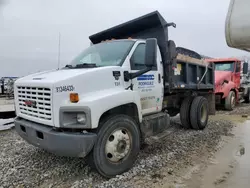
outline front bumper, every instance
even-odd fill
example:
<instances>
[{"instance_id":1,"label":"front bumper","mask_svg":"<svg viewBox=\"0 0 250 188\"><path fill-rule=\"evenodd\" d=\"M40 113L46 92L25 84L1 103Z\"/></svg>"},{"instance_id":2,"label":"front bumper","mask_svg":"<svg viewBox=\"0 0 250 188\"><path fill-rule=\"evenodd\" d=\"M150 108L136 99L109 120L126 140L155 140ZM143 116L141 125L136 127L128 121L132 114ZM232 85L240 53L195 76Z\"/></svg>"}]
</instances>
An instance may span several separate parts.
<instances>
[{"instance_id":1,"label":"front bumper","mask_svg":"<svg viewBox=\"0 0 250 188\"><path fill-rule=\"evenodd\" d=\"M76 157L85 157L92 149L94 145L96 138L96 134L92 133L60 132L55 130L51 127L36 123L20 118L16 118L14 124L15 122L15 128L19 135L25 140L29 143L33 145L46 150L57 155L63 156Z\"/></svg>"}]
</instances>

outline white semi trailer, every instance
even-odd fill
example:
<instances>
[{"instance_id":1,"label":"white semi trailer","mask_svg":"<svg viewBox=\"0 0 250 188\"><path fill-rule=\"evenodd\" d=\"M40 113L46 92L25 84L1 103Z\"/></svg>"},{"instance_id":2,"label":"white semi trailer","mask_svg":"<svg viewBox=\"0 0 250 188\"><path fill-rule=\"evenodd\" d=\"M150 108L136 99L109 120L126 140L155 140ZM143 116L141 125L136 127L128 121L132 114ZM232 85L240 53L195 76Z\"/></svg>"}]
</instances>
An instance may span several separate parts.
<instances>
[{"instance_id":1,"label":"white semi trailer","mask_svg":"<svg viewBox=\"0 0 250 188\"><path fill-rule=\"evenodd\" d=\"M225 30L226 41L229 47L231 47L243 50L250 51L250 1L248 0L231 0L230 3L226 19Z\"/></svg>"}]
</instances>

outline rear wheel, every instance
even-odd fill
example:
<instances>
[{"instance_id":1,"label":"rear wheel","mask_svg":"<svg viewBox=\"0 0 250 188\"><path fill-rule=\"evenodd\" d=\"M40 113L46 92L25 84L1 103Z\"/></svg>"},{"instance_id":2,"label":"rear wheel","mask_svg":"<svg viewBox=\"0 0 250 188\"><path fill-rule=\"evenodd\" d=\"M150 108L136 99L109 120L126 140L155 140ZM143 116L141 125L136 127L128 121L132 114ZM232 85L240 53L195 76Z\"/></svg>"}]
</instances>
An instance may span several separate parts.
<instances>
[{"instance_id":1,"label":"rear wheel","mask_svg":"<svg viewBox=\"0 0 250 188\"><path fill-rule=\"evenodd\" d=\"M187 129L191 128L190 114L190 110L193 99L193 97L188 97L184 99L181 106L180 111L180 118L182 126L183 127Z\"/></svg>"},{"instance_id":2,"label":"rear wheel","mask_svg":"<svg viewBox=\"0 0 250 188\"><path fill-rule=\"evenodd\" d=\"M230 91L228 95L225 99L225 108L226 110L230 110L230 111L234 109L236 104L236 99L235 92L234 91Z\"/></svg>"},{"instance_id":3,"label":"rear wheel","mask_svg":"<svg viewBox=\"0 0 250 188\"><path fill-rule=\"evenodd\" d=\"M191 105L190 113L190 117L192 128L197 130L202 129L204 129L206 127L208 119L208 102L206 98L201 96L197 96L199 97L195 97Z\"/></svg>"},{"instance_id":4,"label":"rear wheel","mask_svg":"<svg viewBox=\"0 0 250 188\"><path fill-rule=\"evenodd\" d=\"M97 140L93 149L91 153L88 158L88 159L94 168L104 177L111 178L128 170L132 167L134 162L136 159L140 149L140 132L138 126L134 120L130 117L126 115L117 115L110 118L102 124L100 128L97 132Z\"/></svg>"},{"instance_id":5,"label":"rear wheel","mask_svg":"<svg viewBox=\"0 0 250 188\"><path fill-rule=\"evenodd\" d=\"M246 103L250 103L250 88L248 88L248 90L247 95L244 99Z\"/></svg>"}]
</instances>

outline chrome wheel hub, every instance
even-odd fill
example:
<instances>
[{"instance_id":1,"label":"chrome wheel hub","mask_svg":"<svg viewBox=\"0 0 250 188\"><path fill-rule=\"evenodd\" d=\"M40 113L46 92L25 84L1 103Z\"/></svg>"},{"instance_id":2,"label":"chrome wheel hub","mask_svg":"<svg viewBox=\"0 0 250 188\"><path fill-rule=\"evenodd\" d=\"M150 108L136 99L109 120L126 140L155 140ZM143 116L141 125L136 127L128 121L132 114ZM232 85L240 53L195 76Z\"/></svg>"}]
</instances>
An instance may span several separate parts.
<instances>
[{"instance_id":1,"label":"chrome wheel hub","mask_svg":"<svg viewBox=\"0 0 250 188\"><path fill-rule=\"evenodd\" d=\"M109 136L106 142L105 151L106 156L109 161L114 162L118 162L122 159L126 157L130 151L131 147L131 137L126 129L117 129L111 134Z\"/></svg>"},{"instance_id":2,"label":"chrome wheel hub","mask_svg":"<svg viewBox=\"0 0 250 188\"><path fill-rule=\"evenodd\" d=\"M235 97L233 95L231 99L231 105L233 109L235 106Z\"/></svg>"},{"instance_id":3,"label":"chrome wheel hub","mask_svg":"<svg viewBox=\"0 0 250 188\"><path fill-rule=\"evenodd\" d=\"M207 110L204 104L201 109L201 121L203 124L206 120L207 114Z\"/></svg>"}]
</instances>

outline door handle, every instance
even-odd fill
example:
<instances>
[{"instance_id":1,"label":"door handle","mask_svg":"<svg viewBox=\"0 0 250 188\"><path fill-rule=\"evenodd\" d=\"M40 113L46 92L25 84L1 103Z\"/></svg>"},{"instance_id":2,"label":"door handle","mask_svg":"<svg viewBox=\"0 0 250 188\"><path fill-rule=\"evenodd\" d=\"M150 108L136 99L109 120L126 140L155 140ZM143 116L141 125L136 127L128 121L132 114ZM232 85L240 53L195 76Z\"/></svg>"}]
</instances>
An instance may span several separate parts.
<instances>
[{"instance_id":1,"label":"door handle","mask_svg":"<svg viewBox=\"0 0 250 188\"><path fill-rule=\"evenodd\" d=\"M158 74L158 82L161 83L161 76L162 75Z\"/></svg>"}]
</instances>

